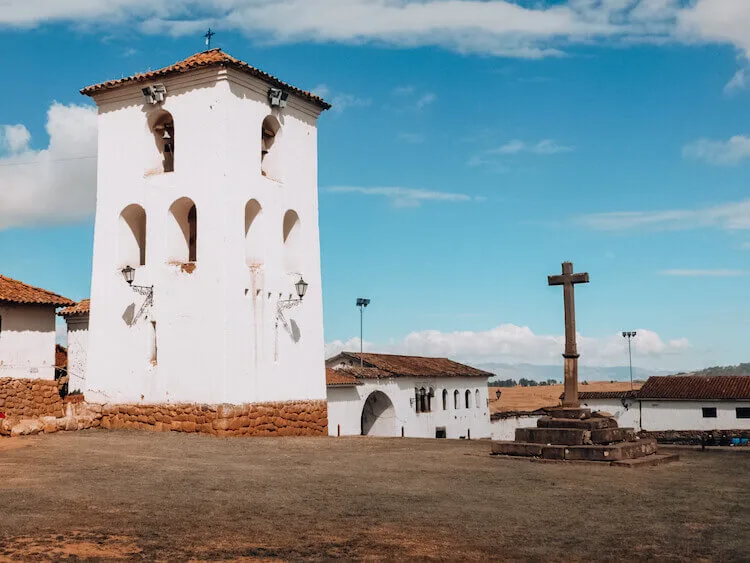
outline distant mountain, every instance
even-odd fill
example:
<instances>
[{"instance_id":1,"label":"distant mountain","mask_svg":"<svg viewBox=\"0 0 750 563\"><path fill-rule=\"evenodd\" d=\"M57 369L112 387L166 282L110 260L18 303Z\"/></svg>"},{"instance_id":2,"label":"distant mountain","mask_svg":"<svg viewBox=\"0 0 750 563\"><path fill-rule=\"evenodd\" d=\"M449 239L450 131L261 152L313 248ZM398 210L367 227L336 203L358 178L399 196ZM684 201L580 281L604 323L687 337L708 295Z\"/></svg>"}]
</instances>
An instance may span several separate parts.
<instances>
[{"instance_id":1,"label":"distant mountain","mask_svg":"<svg viewBox=\"0 0 750 563\"><path fill-rule=\"evenodd\" d=\"M750 363L741 363L735 366L714 366L690 373L690 375L708 376L721 375L750 375Z\"/></svg>"},{"instance_id":2,"label":"distant mountain","mask_svg":"<svg viewBox=\"0 0 750 563\"><path fill-rule=\"evenodd\" d=\"M483 364L476 364L475 367L495 374L494 379L504 380L509 379L519 380L523 378L538 381L555 380L562 383L564 377L562 365L509 364L502 363L487 363ZM601 367L587 366L579 366L579 382L588 381L630 381L630 372L628 366ZM646 380L649 376L668 375L674 371L652 370L633 366L633 380Z\"/></svg>"}]
</instances>

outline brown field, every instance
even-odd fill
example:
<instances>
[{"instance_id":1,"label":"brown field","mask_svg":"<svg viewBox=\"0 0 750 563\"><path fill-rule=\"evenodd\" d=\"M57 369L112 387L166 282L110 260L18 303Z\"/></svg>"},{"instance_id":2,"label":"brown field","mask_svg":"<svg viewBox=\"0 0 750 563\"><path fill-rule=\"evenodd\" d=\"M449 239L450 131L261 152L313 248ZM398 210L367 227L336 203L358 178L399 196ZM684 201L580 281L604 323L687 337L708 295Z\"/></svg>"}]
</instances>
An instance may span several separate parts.
<instances>
[{"instance_id":1,"label":"brown field","mask_svg":"<svg viewBox=\"0 0 750 563\"><path fill-rule=\"evenodd\" d=\"M679 463L638 470L600 466L537 463L488 456L489 441L350 438L224 438L176 433L83 431L19 439L0 451L0 561L109 560L320 560L343 559L398 560L530 560L546 561L662 559L673 560L745 560L750 552L750 454L687 452Z\"/></svg>"},{"instance_id":2,"label":"brown field","mask_svg":"<svg viewBox=\"0 0 750 563\"><path fill-rule=\"evenodd\" d=\"M490 387L489 392L491 412L512 411L531 411L541 408L560 404L559 398L563 392L563 384L558 385L529 387L522 387L518 386L510 388ZM586 385L579 385L579 391L622 391L631 389L630 382L591 382ZM499 402L496 398L497 389L502 392ZM643 383L635 381L634 388L638 389Z\"/></svg>"}]
</instances>

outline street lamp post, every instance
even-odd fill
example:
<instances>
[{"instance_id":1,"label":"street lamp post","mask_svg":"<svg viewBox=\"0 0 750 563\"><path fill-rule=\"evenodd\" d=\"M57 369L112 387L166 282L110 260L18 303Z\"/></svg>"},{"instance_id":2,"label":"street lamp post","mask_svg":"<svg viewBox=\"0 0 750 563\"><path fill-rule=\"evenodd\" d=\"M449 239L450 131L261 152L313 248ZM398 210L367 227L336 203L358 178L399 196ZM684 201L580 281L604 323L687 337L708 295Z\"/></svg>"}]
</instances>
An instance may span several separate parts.
<instances>
[{"instance_id":1,"label":"street lamp post","mask_svg":"<svg viewBox=\"0 0 750 563\"><path fill-rule=\"evenodd\" d=\"M371 299L361 298L357 298L356 304L360 309L360 365L363 366L363 359L362 355L363 351L363 313L364 309L369 305Z\"/></svg>"},{"instance_id":2,"label":"street lamp post","mask_svg":"<svg viewBox=\"0 0 750 563\"><path fill-rule=\"evenodd\" d=\"M622 336L628 340L629 363L631 390L633 389L633 376L632 361L632 357L631 340L638 334L634 331L623 331Z\"/></svg>"}]
</instances>

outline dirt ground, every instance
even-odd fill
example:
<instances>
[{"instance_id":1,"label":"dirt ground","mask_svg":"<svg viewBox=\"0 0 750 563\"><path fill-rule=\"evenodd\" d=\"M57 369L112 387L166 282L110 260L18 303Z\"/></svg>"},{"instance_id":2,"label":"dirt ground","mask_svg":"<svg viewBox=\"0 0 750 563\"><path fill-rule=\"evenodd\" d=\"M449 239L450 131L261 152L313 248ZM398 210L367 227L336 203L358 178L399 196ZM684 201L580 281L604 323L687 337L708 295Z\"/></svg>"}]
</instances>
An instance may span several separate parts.
<instances>
[{"instance_id":1,"label":"dirt ground","mask_svg":"<svg viewBox=\"0 0 750 563\"><path fill-rule=\"evenodd\" d=\"M199 560L444 559L584 560L665 559L741 560L750 554L750 455L739 452L721 453L688 452L675 464L640 469L536 463L489 456L490 442L404 439L346 438L223 438L173 433L156 434L133 431L87 431L26 438L0 450L0 560Z\"/></svg>"},{"instance_id":2,"label":"dirt ground","mask_svg":"<svg viewBox=\"0 0 750 563\"><path fill-rule=\"evenodd\" d=\"M547 386L525 387L518 386L510 388L494 387L489 387L490 406L491 412L510 411L531 411L541 408L560 404L560 397L563 392L563 384ZM607 382L597 381L590 382L586 385L579 385L579 391L583 392L620 391L631 390L630 382ZM643 382L634 382L634 388L639 389ZM501 397L497 401L496 394L497 390L501 391Z\"/></svg>"}]
</instances>

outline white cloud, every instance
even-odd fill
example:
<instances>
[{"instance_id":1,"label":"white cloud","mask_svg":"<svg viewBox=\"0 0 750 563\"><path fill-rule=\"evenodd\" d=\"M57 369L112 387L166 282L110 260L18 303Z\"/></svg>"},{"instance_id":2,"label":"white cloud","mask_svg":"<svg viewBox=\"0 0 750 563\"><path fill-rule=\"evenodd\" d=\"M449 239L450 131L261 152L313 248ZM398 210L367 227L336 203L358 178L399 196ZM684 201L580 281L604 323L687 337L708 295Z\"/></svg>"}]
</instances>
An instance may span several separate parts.
<instances>
[{"instance_id":1,"label":"white cloud","mask_svg":"<svg viewBox=\"0 0 750 563\"><path fill-rule=\"evenodd\" d=\"M530 143L517 139L513 139L497 147L485 150L471 156L466 164L471 167L486 166L493 166L500 172L507 171L507 167L502 164L500 157L508 157L523 154L530 154L540 156L546 156L564 153L573 151L574 147L562 145L551 139L544 139L537 142Z\"/></svg>"},{"instance_id":2,"label":"white cloud","mask_svg":"<svg viewBox=\"0 0 750 563\"><path fill-rule=\"evenodd\" d=\"M572 45L628 45L636 43L665 44L698 44L713 43L734 45L745 58L750 52L750 2L743 0L539 0L520 2L516 0L89 0L0 1L0 25L27 28L46 23L61 23L89 28L129 27L148 34L194 35L208 26L243 33L258 43L328 43L389 45L404 48L436 46L462 53L478 53L498 56L532 58L564 56Z\"/></svg>"},{"instance_id":3,"label":"white cloud","mask_svg":"<svg viewBox=\"0 0 750 563\"><path fill-rule=\"evenodd\" d=\"M527 143L520 140L516 139L508 142L496 148L487 150L484 154L491 155L513 155L523 153L529 153L539 155L549 155L573 151L573 147L560 145L555 141L551 139L545 139L535 143Z\"/></svg>"},{"instance_id":4,"label":"white cloud","mask_svg":"<svg viewBox=\"0 0 750 563\"><path fill-rule=\"evenodd\" d=\"M49 136L49 147L43 150L36 151L29 148L30 135L24 126L14 126L9 129L15 132L8 135L9 127L4 127L3 143L13 151L0 159L0 229L12 227L65 222L79 220L90 215L94 209L96 182L97 114L95 108L87 106L65 105L55 103L48 109L46 130Z\"/></svg>"},{"instance_id":5,"label":"white cloud","mask_svg":"<svg viewBox=\"0 0 750 563\"><path fill-rule=\"evenodd\" d=\"M750 138L742 135L736 135L725 142L706 139L701 139L687 145L683 148L683 156L687 158L693 158L703 160L711 164L728 166L729 165L736 165L746 159L750 159Z\"/></svg>"},{"instance_id":6,"label":"white cloud","mask_svg":"<svg viewBox=\"0 0 750 563\"><path fill-rule=\"evenodd\" d=\"M725 269L670 269L659 272L660 275L682 277L736 277L746 275L746 272L741 270Z\"/></svg>"},{"instance_id":7,"label":"white cloud","mask_svg":"<svg viewBox=\"0 0 750 563\"><path fill-rule=\"evenodd\" d=\"M681 209L658 211L612 212L591 214L578 217L573 221L582 226L596 230L605 231L622 231L635 229L666 230L685 230L701 228L716 228L724 230L743 230L750 229L750 199L742 201L729 203L698 209Z\"/></svg>"},{"instance_id":8,"label":"white cloud","mask_svg":"<svg viewBox=\"0 0 750 563\"><path fill-rule=\"evenodd\" d=\"M421 189L397 187L362 187L341 186L328 188L327 191L334 193L355 193L370 196L387 197L395 207L418 207L424 202L457 202L480 201L484 199L477 196L472 196L465 194L434 191Z\"/></svg>"},{"instance_id":9,"label":"white cloud","mask_svg":"<svg viewBox=\"0 0 750 563\"><path fill-rule=\"evenodd\" d=\"M437 95L433 93L426 93L417 100L415 104L417 109L419 110L423 109L437 100Z\"/></svg>"},{"instance_id":10,"label":"white cloud","mask_svg":"<svg viewBox=\"0 0 750 563\"><path fill-rule=\"evenodd\" d=\"M561 55L568 46L578 44L650 42L714 42L731 44L746 53L750 44L750 10L746 2L738 0L697 0L687 3L682 0L578 0L519 3L509 0L238 0L28 0L0 3L0 24L24 27L56 22L105 26L126 25L138 27L146 33L193 34L209 25L226 30L238 30L259 41L283 43L299 42L376 43L402 47L439 46L457 51L530 58Z\"/></svg>"},{"instance_id":11,"label":"white cloud","mask_svg":"<svg viewBox=\"0 0 750 563\"><path fill-rule=\"evenodd\" d=\"M415 92L415 87L410 85L404 85L402 86L398 86L393 89L392 93L397 96L402 96L411 94Z\"/></svg>"},{"instance_id":12,"label":"white cloud","mask_svg":"<svg viewBox=\"0 0 750 563\"><path fill-rule=\"evenodd\" d=\"M732 94L738 91L750 88L750 68L744 67L737 70L730 81L725 86L724 91L728 94Z\"/></svg>"},{"instance_id":13,"label":"white cloud","mask_svg":"<svg viewBox=\"0 0 750 563\"><path fill-rule=\"evenodd\" d=\"M536 335L529 327L504 324L487 331L467 331L445 332L430 330L410 333L400 342L383 345L365 342L365 351L444 357L475 364L493 362L512 363L528 363L540 365L560 364L566 338L561 335ZM639 328L633 342L639 365L668 366L692 351L689 341L684 338L664 340L655 332ZM582 365L597 366L620 366L627 358L627 342L617 333L600 338L577 336ZM326 358L345 350L359 351L359 339L353 338L346 342L336 341L326 344Z\"/></svg>"},{"instance_id":14,"label":"white cloud","mask_svg":"<svg viewBox=\"0 0 750 563\"><path fill-rule=\"evenodd\" d=\"M362 98L352 94L333 92L326 84L318 84L311 92L327 100L332 106L331 111L340 114L348 109L356 107L365 107L371 105L372 100L368 98Z\"/></svg>"},{"instance_id":15,"label":"white cloud","mask_svg":"<svg viewBox=\"0 0 750 563\"><path fill-rule=\"evenodd\" d=\"M2 126L0 137L5 148L12 153L20 152L27 149L31 139L31 135L27 128L24 125L21 124L17 125L8 125Z\"/></svg>"},{"instance_id":16,"label":"white cloud","mask_svg":"<svg viewBox=\"0 0 750 563\"><path fill-rule=\"evenodd\" d=\"M424 135L416 133L411 133L403 132L398 134L399 139L408 143L415 144L419 144L423 143L425 139Z\"/></svg>"}]
</instances>

